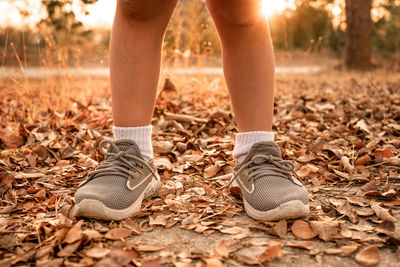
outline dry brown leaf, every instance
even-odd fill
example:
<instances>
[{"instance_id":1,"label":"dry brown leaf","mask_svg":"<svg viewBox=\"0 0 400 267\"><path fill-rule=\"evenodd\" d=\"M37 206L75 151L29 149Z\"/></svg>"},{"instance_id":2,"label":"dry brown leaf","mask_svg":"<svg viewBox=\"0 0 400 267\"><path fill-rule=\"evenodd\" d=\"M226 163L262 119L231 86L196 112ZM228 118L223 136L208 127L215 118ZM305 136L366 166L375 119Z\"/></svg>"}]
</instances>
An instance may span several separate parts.
<instances>
[{"instance_id":1,"label":"dry brown leaf","mask_svg":"<svg viewBox=\"0 0 400 267\"><path fill-rule=\"evenodd\" d=\"M210 178L216 175L220 169L221 167L217 165L209 165L211 166L206 167L203 172L203 177L207 179L208 178Z\"/></svg>"},{"instance_id":2,"label":"dry brown leaf","mask_svg":"<svg viewBox=\"0 0 400 267\"><path fill-rule=\"evenodd\" d=\"M364 203L359 197L353 196L349 196L351 197L347 197L347 200L352 204L357 205L362 207L366 205Z\"/></svg>"},{"instance_id":3,"label":"dry brown leaf","mask_svg":"<svg viewBox=\"0 0 400 267\"><path fill-rule=\"evenodd\" d=\"M378 217L379 218L385 221L394 222L398 221L392 216L390 214L388 210L379 206L378 204L374 203L372 203L371 206L375 213Z\"/></svg>"},{"instance_id":4,"label":"dry brown leaf","mask_svg":"<svg viewBox=\"0 0 400 267\"><path fill-rule=\"evenodd\" d=\"M377 189L377 185L376 181L371 181L361 187L362 190L367 191L376 191Z\"/></svg>"},{"instance_id":5,"label":"dry brown leaf","mask_svg":"<svg viewBox=\"0 0 400 267\"><path fill-rule=\"evenodd\" d=\"M382 233L388 235L394 234L396 229L394 222L388 221L383 221L383 222L379 224L379 226L374 230L378 233Z\"/></svg>"},{"instance_id":6,"label":"dry brown leaf","mask_svg":"<svg viewBox=\"0 0 400 267\"><path fill-rule=\"evenodd\" d=\"M222 262L216 258L204 258L202 259L205 263L206 264L202 266L206 267L222 267L224 266Z\"/></svg>"},{"instance_id":7,"label":"dry brown leaf","mask_svg":"<svg viewBox=\"0 0 400 267\"><path fill-rule=\"evenodd\" d=\"M227 234L236 235L241 233L244 232L244 229L240 227L234 226L236 227L224 228L218 230L221 232Z\"/></svg>"},{"instance_id":8,"label":"dry brown leaf","mask_svg":"<svg viewBox=\"0 0 400 267\"><path fill-rule=\"evenodd\" d=\"M272 262L275 258L279 258L283 257L283 252L281 251L281 247L284 245L280 242L276 241L270 241L269 247L260 255L258 259L259 259L260 263L268 263Z\"/></svg>"},{"instance_id":9,"label":"dry brown leaf","mask_svg":"<svg viewBox=\"0 0 400 267\"><path fill-rule=\"evenodd\" d=\"M344 169L345 170L348 172L350 172L354 171L354 167L350 164L350 159L346 156L342 156L341 158L341 162Z\"/></svg>"},{"instance_id":10,"label":"dry brown leaf","mask_svg":"<svg viewBox=\"0 0 400 267\"><path fill-rule=\"evenodd\" d=\"M60 250L57 254L58 257L69 257L77 250L81 243L81 240L79 240L74 243L70 244L69 244Z\"/></svg>"},{"instance_id":11,"label":"dry brown leaf","mask_svg":"<svg viewBox=\"0 0 400 267\"><path fill-rule=\"evenodd\" d=\"M142 233L139 226L136 222L129 218L121 222L121 227L124 228L131 230L134 234L141 235Z\"/></svg>"},{"instance_id":12,"label":"dry brown leaf","mask_svg":"<svg viewBox=\"0 0 400 267\"><path fill-rule=\"evenodd\" d=\"M355 245L345 245L340 247L341 251L342 251L340 255L343 256L349 256L358 249L359 246Z\"/></svg>"},{"instance_id":13,"label":"dry brown leaf","mask_svg":"<svg viewBox=\"0 0 400 267\"><path fill-rule=\"evenodd\" d=\"M287 246L299 248L304 249L310 250L314 249L315 245L314 242L310 241L306 241L302 242L293 244L295 243L288 243Z\"/></svg>"},{"instance_id":14,"label":"dry brown leaf","mask_svg":"<svg viewBox=\"0 0 400 267\"><path fill-rule=\"evenodd\" d=\"M72 227L73 228L70 228L63 241L64 242L70 244L75 242L81 239L82 237L82 232L81 227L83 223L83 220L81 220Z\"/></svg>"},{"instance_id":15,"label":"dry brown leaf","mask_svg":"<svg viewBox=\"0 0 400 267\"><path fill-rule=\"evenodd\" d=\"M144 252L153 252L162 250L166 247L158 245L157 245L140 245L136 247L137 251Z\"/></svg>"},{"instance_id":16,"label":"dry brown leaf","mask_svg":"<svg viewBox=\"0 0 400 267\"><path fill-rule=\"evenodd\" d=\"M107 254L107 258L109 258L111 259L120 266L125 266L129 263L130 263L132 259L136 258L138 254L136 252L129 250L117 249L113 249Z\"/></svg>"},{"instance_id":17,"label":"dry brown leaf","mask_svg":"<svg viewBox=\"0 0 400 267\"><path fill-rule=\"evenodd\" d=\"M313 232L312 227L311 229L310 224L302 220L296 220L293 224L291 228L293 234L297 237L301 239L309 239L314 238L317 234Z\"/></svg>"},{"instance_id":18,"label":"dry brown leaf","mask_svg":"<svg viewBox=\"0 0 400 267\"><path fill-rule=\"evenodd\" d=\"M268 233L278 236L281 238L283 238L287 232L287 223L285 219L281 220L272 227Z\"/></svg>"},{"instance_id":19,"label":"dry brown leaf","mask_svg":"<svg viewBox=\"0 0 400 267\"><path fill-rule=\"evenodd\" d=\"M248 265L254 265L259 264L259 260L256 258L251 257L241 254L235 254L234 259L241 263Z\"/></svg>"},{"instance_id":20,"label":"dry brown leaf","mask_svg":"<svg viewBox=\"0 0 400 267\"><path fill-rule=\"evenodd\" d=\"M369 155L365 155L361 157L356 160L355 163L356 166L362 165L366 165L367 164L372 160L370 156Z\"/></svg>"},{"instance_id":21,"label":"dry brown leaf","mask_svg":"<svg viewBox=\"0 0 400 267\"><path fill-rule=\"evenodd\" d=\"M101 258L106 256L111 250L112 249L105 248L93 247L95 248L91 248L85 251L84 253L87 257L96 258Z\"/></svg>"},{"instance_id":22,"label":"dry brown leaf","mask_svg":"<svg viewBox=\"0 0 400 267\"><path fill-rule=\"evenodd\" d=\"M101 239L102 238L102 234L95 230L91 229L87 229L82 232L85 237L89 240L97 240L97 241Z\"/></svg>"},{"instance_id":23,"label":"dry brown leaf","mask_svg":"<svg viewBox=\"0 0 400 267\"><path fill-rule=\"evenodd\" d=\"M3 168L0 165L0 193L4 193L10 189L12 189L12 184L16 182L15 181L14 177L10 174Z\"/></svg>"},{"instance_id":24,"label":"dry brown leaf","mask_svg":"<svg viewBox=\"0 0 400 267\"><path fill-rule=\"evenodd\" d=\"M228 258L229 256L230 251L227 246L226 247L225 241L223 238L216 246L215 250L217 254L222 256L224 258Z\"/></svg>"},{"instance_id":25,"label":"dry brown leaf","mask_svg":"<svg viewBox=\"0 0 400 267\"><path fill-rule=\"evenodd\" d=\"M154 165L158 168L164 168L170 170L173 168L173 165L168 158L164 157L162 157L154 159Z\"/></svg>"},{"instance_id":26,"label":"dry brown leaf","mask_svg":"<svg viewBox=\"0 0 400 267\"><path fill-rule=\"evenodd\" d=\"M310 223L311 225L312 231L319 236L319 238L325 241L329 241L333 239L333 237L337 235L339 232L338 223L334 222L315 221L311 221Z\"/></svg>"},{"instance_id":27,"label":"dry brown leaf","mask_svg":"<svg viewBox=\"0 0 400 267\"><path fill-rule=\"evenodd\" d=\"M378 248L376 245L372 245L362 249L355 257L355 260L360 264L364 266L373 266L378 264L380 260L380 253Z\"/></svg>"},{"instance_id":28,"label":"dry brown leaf","mask_svg":"<svg viewBox=\"0 0 400 267\"><path fill-rule=\"evenodd\" d=\"M376 149L373 154L375 157L380 156L384 158L391 158L395 156L390 150L384 150Z\"/></svg>"},{"instance_id":29,"label":"dry brown leaf","mask_svg":"<svg viewBox=\"0 0 400 267\"><path fill-rule=\"evenodd\" d=\"M162 214L157 214L154 216L149 216L149 225L151 226L155 226L159 225L161 226L165 226L167 223L165 216Z\"/></svg>"},{"instance_id":30,"label":"dry brown leaf","mask_svg":"<svg viewBox=\"0 0 400 267\"><path fill-rule=\"evenodd\" d=\"M128 229L124 228L114 228L107 232L104 236L105 238L113 240L118 240L123 239L129 237L132 233L132 231Z\"/></svg>"},{"instance_id":31,"label":"dry brown leaf","mask_svg":"<svg viewBox=\"0 0 400 267\"><path fill-rule=\"evenodd\" d=\"M356 224L358 220L357 213L351 206L348 202L345 202L342 206L337 209L338 212L343 215L347 216L354 225L355 222Z\"/></svg>"},{"instance_id":32,"label":"dry brown leaf","mask_svg":"<svg viewBox=\"0 0 400 267\"><path fill-rule=\"evenodd\" d=\"M336 255L342 253L342 250L339 248L330 248L323 250L324 253L330 255Z\"/></svg>"}]
</instances>

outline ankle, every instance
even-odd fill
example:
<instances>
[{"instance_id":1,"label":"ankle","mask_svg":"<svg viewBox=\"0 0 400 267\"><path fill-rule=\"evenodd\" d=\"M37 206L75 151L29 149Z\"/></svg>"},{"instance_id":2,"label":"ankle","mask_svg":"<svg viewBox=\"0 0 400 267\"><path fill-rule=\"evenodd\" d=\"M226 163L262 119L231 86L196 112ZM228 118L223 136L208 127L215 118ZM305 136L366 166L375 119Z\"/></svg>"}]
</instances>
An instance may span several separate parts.
<instances>
[{"instance_id":1,"label":"ankle","mask_svg":"<svg viewBox=\"0 0 400 267\"><path fill-rule=\"evenodd\" d=\"M246 157L251 147L256 143L266 141L274 141L274 136L275 136L273 132L261 131L254 131L250 132L246 132L238 133L236 135L236 141L235 146L233 152L233 156L237 161L240 165Z\"/></svg>"},{"instance_id":2,"label":"ankle","mask_svg":"<svg viewBox=\"0 0 400 267\"><path fill-rule=\"evenodd\" d=\"M152 125L147 126L133 127L121 127L113 126L114 140L128 139L133 140L138 146L143 157L147 161L153 160L153 151L151 139L152 129Z\"/></svg>"}]
</instances>

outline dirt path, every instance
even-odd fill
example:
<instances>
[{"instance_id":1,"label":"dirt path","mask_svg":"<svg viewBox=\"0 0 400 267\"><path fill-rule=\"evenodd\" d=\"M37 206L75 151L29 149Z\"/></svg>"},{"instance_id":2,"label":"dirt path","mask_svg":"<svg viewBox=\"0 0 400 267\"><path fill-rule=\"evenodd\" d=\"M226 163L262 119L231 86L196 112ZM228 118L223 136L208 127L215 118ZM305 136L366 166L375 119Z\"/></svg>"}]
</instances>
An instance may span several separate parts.
<instances>
[{"instance_id":1,"label":"dirt path","mask_svg":"<svg viewBox=\"0 0 400 267\"><path fill-rule=\"evenodd\" d=\"M369 75L331 73L327 75L278 76L274 130L284 158L294 162L298 174L310 193L311 214L305 219L274 222L258 222L246 217L238 191L226 188L235 163L231 153L233 148L235 128L234 119L221 76L199 77L171 76L158 97L153 121L156 162L164 186L155 196L143 203L143 209L136 217L120 222L104 222L70 217L70 210L74 203L73 195L78 185L103 159L96 147L103 138L111 138L111 111L107 80L91 79L29 81L0 80L0 130L0 266L21 265L54 266L119 266L123 265L152 266L242 266L266 264L273 266L316 266L359 265L396 266L399 261L400 179L400 86L398 77L373 73Z\"/></svg>"}]
</instances>

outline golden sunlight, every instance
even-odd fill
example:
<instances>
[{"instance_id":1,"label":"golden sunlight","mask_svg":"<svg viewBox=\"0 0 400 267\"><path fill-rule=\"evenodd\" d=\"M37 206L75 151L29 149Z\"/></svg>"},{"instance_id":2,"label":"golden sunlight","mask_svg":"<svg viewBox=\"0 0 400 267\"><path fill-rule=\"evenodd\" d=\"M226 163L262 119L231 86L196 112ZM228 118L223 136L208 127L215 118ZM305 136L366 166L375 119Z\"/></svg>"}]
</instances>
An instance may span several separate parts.
<instances>
[{"instance_id":1,"label":"golden sunlight","mask_svg":"<svg viewBox=\"0 0 400 267\"><path fill-rule=\"evenodd\" d=\"M295 4L293 0L262 0L261 7L261 11L264 16L268 17L281 12L288 8L290 9L294 9L296 8Z\"/></svg>"}]
</instances>

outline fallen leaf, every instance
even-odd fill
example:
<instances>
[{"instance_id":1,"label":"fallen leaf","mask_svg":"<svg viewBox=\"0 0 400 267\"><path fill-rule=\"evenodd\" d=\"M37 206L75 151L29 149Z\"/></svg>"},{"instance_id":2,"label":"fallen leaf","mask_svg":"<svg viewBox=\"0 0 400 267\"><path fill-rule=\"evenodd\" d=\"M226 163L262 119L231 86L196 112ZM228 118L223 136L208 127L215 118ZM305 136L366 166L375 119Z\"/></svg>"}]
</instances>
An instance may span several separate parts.
<instances>
[{"instance_id":1,"label":"fallen leaf","mask_svg":"<svg viewBox=\"0 0 400 267\"><path fill-rule=\"evenodd\" d=\"M235 254L234 259L237 260L237 261L247 265L254 265L259 264L259 260L256 258L251 257L241 254Z\"/></svg>"},{"instance_id":2,"label":"fallen leaf","mask_svg":"<svg viewBox=\"0 0 400 267\"><path fill-rule=\"evenodd\" d=\"M391 158L395 156L390 150L382 150L376 149L373 154L375 156L380 156L384 158Z\"/></svg>"},{"instance_id":3,"label":"fallen leaf","mask_svg":"<svg viewBox=\"0 0 400 267\"><path fill-rule=\"evenodd\" d=\"M349 256L358 249L358 246L356 245L345 245L340 247L341 251L342 251L340 255L343 256Z\"/></svg>"},{"instance_id":4,"label":"fallen leaf","mask_svg":"<svg viewBox=\"0 0 400 267\"><path fill-rule=\"evenodd\" d=\"M70 244L69 244L60 250L57 254L58 257L69 257L77 250L81 243L81 241L79 240L74 243Z\"/></svg>"},{"instance_id":5,"label":"fallen leaf","mask_svg":"<svg viewBox=\"0 0 400 267\"><path fill-rule=\"evenodd\" d=\"M218 230L221 232L227 234L236 235L241 233L245 230L243 228L239 227L232 227L228 228L223 228Z\"/></svg>"},{"instance_id":6,"label":"fallen leaf","mask_svg":"<svg viewBox=\"0 0 400 267\"><path fill-rule=\"evenodd\" d=\"M113 240L118 240L126 238L130 236L132 232L131 230L124 228L114 228L107 232L104 236L105 238Z\"/></svg>"},{"instance_id":7,"label":"fallen leaf","mask_svg":"<svg viewBox=\"0 0 400 267\"><path fill-rule=\"evenodd\" d=\"M376 245L372 245L362 249L355 257L355 260L360 264L364 266L373 266L378 264L380 260L380 253L378 248Z\"/></svg>"},{"instance_id":8,"label":"fallen leaf","mask_svg":"<svg viewBox=\"0 0 400 267\"><path fill-rule=\"evenodd\" d=\"M81 239L82 237L82 232L81 227L83 223L83 220L81 220L72 227L73 228L70 228L63 241L64 242L70 244L75 242Z\"/></svg>"},{"instance_id":9,"label":"fallen leaf","mask_svg":"<svg viewBox=\"0 0 400 267\"><path fill-rule=\"evenodd\" d=\"M314 238L317 234L314 233L310 226L310 224L304 221L300 220L296 220L293 224L291 228L293 234L297 237L301 239L309 239Z\"/></svg>"},{"instance_id":10,"label":"fallen leaf","mask_svg":"<svg viewBox=\"0 0 400 267\"><path fill-rule=\"evenodd\" d=\"M322 251L326 254L331 255L336 255L342 253L342 250L339 248L327 248L329 249L325 249Z\"/></svg>"},{"instance_id":11,"label":"fallen leaf","mask_svg":"<svg viewBox=\"0 0 400 267\"><path fill-rule=\"evenodd\" d=\"M308 241L304 241L306 242L294 243L288 243L287 246L294 247L298 248L303 249L311 250L314 249L315 245L314 242Z\"/></svg>"},{"instance_id":12,"label":"fallen leaf","mask_svg":"<svg viewBox=\"0 0 400 267\"><path fill-rule=\"evenodd\" d=\"M141 235L142 233L139 226L136 222L129 218L121 222L121 227L124 228L131 230L134 234Z\"/></svg>"},{"instance_id":13,"label":"fallen leaf","mask_svg":"<svg viewBox=\"0 0 400 267\"><path fill-rule=\"evenodd\" d=\"M388 221L383 221L383 223L382 221L376 229L375 227L375 231L378 233L382 233L388 235L394 234L396 229L394 222Z\"/></svg>"},{"instance_id":14,"label":"fallen leaf","mask_svg":"<svg viewBox=\"0 0 400 267\"><path fill-rule=\"evenodd\" d=\"M204 267L222 267L224 266L222 262L216 258L202 258L202 259L205 263Z\"/></svg>"},{"instance_id":15,"label":"fallen leaf","mask_svg":"<svg viewBox=\"0 0 400 267\"><path fill-rule=\"evenodd\" d=\"M95 248L91 248L85 251L84 254L88 257L97 258L101 258L106 256L106 255L112 250L108 248L104 248L94 247Z\"/></svg>"},{"instance_id":16,"label":"fallen leaf","mask_svg":"<svg viewBox=\"0 0 400 267\"><path fill-rule=\"evenodd\" d=\"M378 217L379 218L385 221L394 222L398 221L392 216L390 214L388 210L384 208L379 206L378 204L374 203L372 204L371 205L372 209L376 212L375 213Z\"/></svg>"},{"instance_id":17,"label":"fallen leaf","mask_svg":"<svg viewBox=\"0 0 400 267\"><path fill-rule=\"evenodd\" d=\"M120 249L113 249L107 254L107 258L109 258L113 260L119 266L126 266L129 262L130 264L131 260L137 257L137 253L132 251Z\"/></svg>"},{"instance_id":18,"label":"fallen leaf","mask_svg":"<svg viewBox=\"0 0 400 267\"><path fill-rule=\"evenodd\" d=\"M89 240L95 240L97 241L101 239L102 238L102 234L95 230L91 229L87 229L82 232L85 237Z\"/></svg>"},{"instance_id":19,"label":"fallen leaf","mask_svg":"<svg viewBox=\"0 0 400 267\"><path fill-rule=\"evenodd\" d=\"M338 224L339 223L333 222L316 221L312 221L310 222L312 230L312 231L319 236L319 238L325 241L329 241L333 239L333 237L339 233Z\"/></svg>"},{"instance_id":20,"label":"fallen leaf","mask_svg":"<svg viewBox=\"0 0 400 267\"><path fill-rule=\"evenodd\" d=\"M158 214L154 216L149 216L149 225L152 226L158 226L156 225L165 226L167 224L165 216L162 214Z\"/></svg>"},{"instance_id":21,"label":"fallen leaf","mask_svg":"<svg viewBox=\"0 0 400 267\"><path fill-rule=\"evenodd\" d=\"M361 187L362 190L367 191L376 191L377 189L377 183L375 181L371 181Z\"/></svg>"},{"instance_id":22,"label":"fallen leaf","mask_svg":"<svg viewBox=\"0 0 400 267\"><path fill-rule=\"evenodd\" d=\"M356 166L365 165L370 162L371 162L372 159L371 158L369 155L365 155L361 157L357 159L356 158L355 164Z\"/></svg>"},{"instance_id":23,"label":"fallen leaf","mask_svg":"<svg viewBox=\"0 0 400 267\"><path fill-rule=\"evenodd\" d=\"M224 258L228 258L229 256L230 251L227 247L225 243L225 240L223 239L216 245L216 249L215 250L218 255L220 255Z\"/></svg>"},{"instance_id":24,"label":"fallen leaf","mask_svg":"<svg viewBox=\"0 0 400 267\"><path fill-rule=\"evenodd\" d=\"M220 169L220 166L216 165L212 165L208 166L208 167L204 169L203 173L203 177L207 179L208 178L210 178L216 175Z\"/></svg>"},{"instance_id":25,"label":"fallen leaf","mask_svg":"<svg viewBox=\"0 0 400 267\"><path fill-rule=\"evenodd\" d=\"M287 223L285 219L281 220L272 227L272 228L268 233L278 236L281 238L283 238L287 232Z\"/></svg>"},{"instance_id":26,"label":"fallen leaf","mask_svg":"<svg viewBox=\"0 0 400 267\"><path fill-rule=\"evenodd\" d=\"M284 245L280 242L276 241L270 241L269 247L260 255L258 259L259 259L260 263L268 263L272 262L275 258L280 258L283 256L283 252L281 251L281 247Z\"/></svg>"},{"instance_id":27,"label":"fallen leaf","mask_svg":"<svg viewBox=\"0 0 400 267\"><path fill-rule=\"evenodd\" d=\"M157 245L140 245L136 247L137 250L141 252L153 252L162 250L166 247L163 246Z\"/></svg>"}]
</instances>

